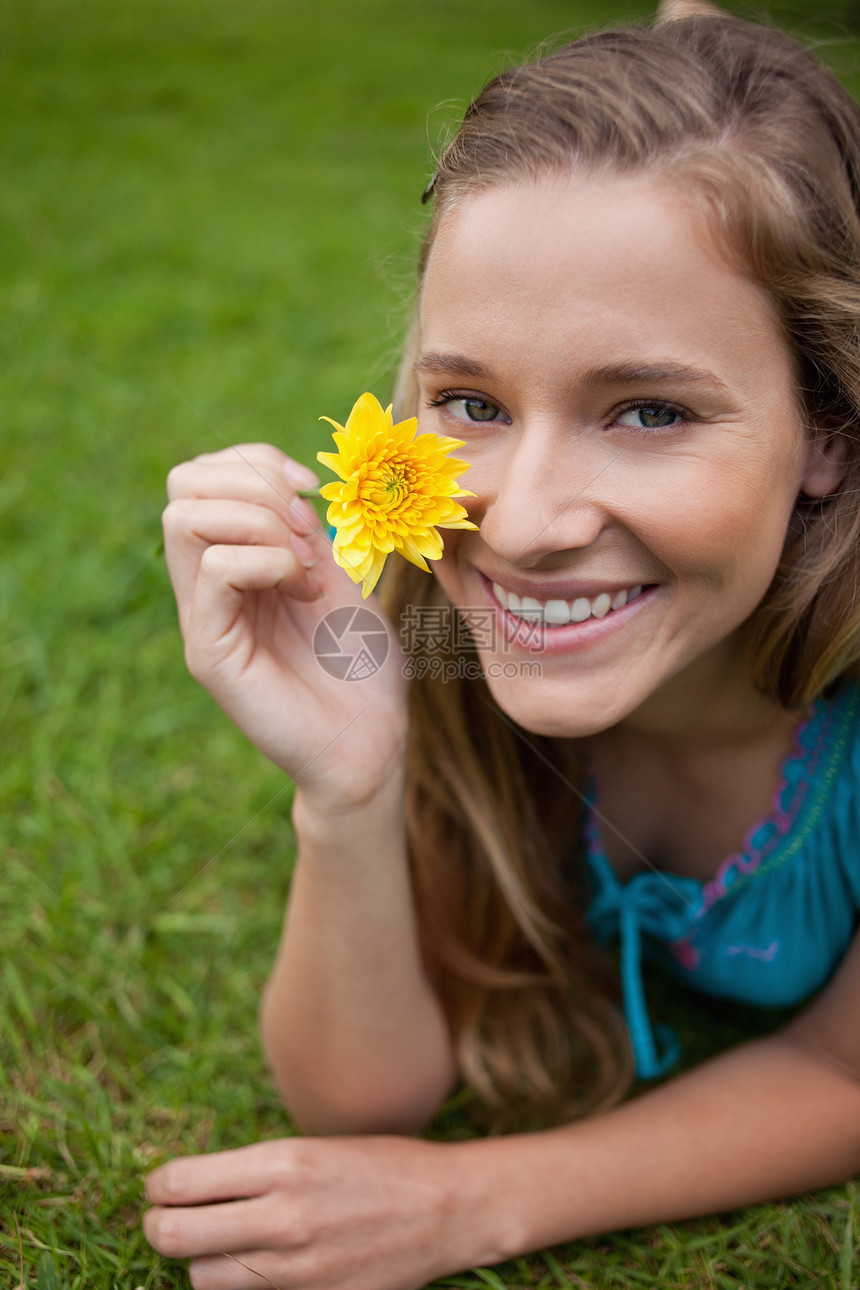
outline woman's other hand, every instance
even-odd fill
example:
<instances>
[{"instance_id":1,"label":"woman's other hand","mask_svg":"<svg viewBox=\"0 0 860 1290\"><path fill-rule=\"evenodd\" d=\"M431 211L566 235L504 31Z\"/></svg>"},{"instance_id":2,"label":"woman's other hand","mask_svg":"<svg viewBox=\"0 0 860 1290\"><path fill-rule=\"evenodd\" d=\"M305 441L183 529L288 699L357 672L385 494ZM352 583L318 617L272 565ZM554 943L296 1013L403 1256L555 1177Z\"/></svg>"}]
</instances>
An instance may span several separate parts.
<instances>
[{"instance_id":1,"label":"woman's other hand","mask_svg":"<svg viewBox=\"0 0 860 1290\"><path fill-rule=\"evenodd\" d=\"M224 1152L176 1159L153 1171L146 1180L146 1196L155 1206L143 1216L144 1234L152 1246L167 1257L192 1259L189 1271L194 1290L255 1290L266 1285L319 1290L404 1290L420 1287L437 1277L504 1257L485 1237L485 1228L499 1221L498 1209L484 1193L484 1171L473 1168L481 1142L443 1144L392 1136L344 1138L296 1138L263 1142Z\"/></svg>"}]
</instances>

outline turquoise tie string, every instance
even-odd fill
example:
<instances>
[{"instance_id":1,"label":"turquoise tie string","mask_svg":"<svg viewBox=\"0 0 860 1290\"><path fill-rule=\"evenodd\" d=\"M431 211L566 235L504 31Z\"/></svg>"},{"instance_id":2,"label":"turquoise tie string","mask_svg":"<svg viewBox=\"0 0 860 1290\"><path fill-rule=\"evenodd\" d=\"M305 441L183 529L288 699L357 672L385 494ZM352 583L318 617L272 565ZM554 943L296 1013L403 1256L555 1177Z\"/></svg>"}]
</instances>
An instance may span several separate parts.
<instances>
[{"instance_id":1,"label":"turquoise tie string","mask_svg":"<svg viewBox=\"0 0 860 1290\"><path fill-rule=\"evenodd\" d=\"M665 943L679 939L687 934L701 902L701 886L696 880L652 872L638 872L625 884L620 883L604 854L589 857L599 879L599 890L589 912L589 920L598 939L606 941L617 932L620 939L620 966L624 1014L630 1036L638 1078L649 1079L665 1075L677 1062L681 1054L680 1040L672 1029L663 1023L652 1027L646 1001L642 972L642 931Z\"/></svg>"},{"instance_id":2,"label":"turquoise tie string","mask_svg":"<svg viewBox=\"0 0 860 1290\"><path fill-rule=\"evenodd\" d=\"M643 1079L655 1078L664 1075L676 1064L681 1054L681 1044L676 1034L668 1025L658 1024L656 1030L652 1027L645 998L641 966L641 937L639 919L634 904L624 900L620 913L621 957L621 974L625 1016L634 1054L637 1077ZM662 1042L662 1052L658 1052L656 1034L660 1035Z\"/></svg>"}]
</instances>

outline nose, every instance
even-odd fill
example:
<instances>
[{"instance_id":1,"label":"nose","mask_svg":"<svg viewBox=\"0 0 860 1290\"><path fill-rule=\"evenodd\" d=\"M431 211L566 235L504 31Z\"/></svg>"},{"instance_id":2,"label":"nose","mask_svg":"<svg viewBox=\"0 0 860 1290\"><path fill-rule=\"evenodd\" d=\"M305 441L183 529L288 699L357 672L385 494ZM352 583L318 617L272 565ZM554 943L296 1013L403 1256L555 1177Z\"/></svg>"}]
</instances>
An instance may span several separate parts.
<instances>
[{"instance_id":1,"label":"nose","mask_svg":"<svg viewBox=\"0 0 860 1290\"><path fill-rule=\"evenodd\" d=\"M483 466L477 479L467 481L477 494L481 505L469 508L479 525L482 539L500 556L509 562L531 567L563 551L586 547L595 541L607 522L607 512L601 501L599 478L604 464L586 443L572 439L569 426L563 438L545 426L535 425L523 430L514 443Z\"/></svg>"}]
</instances>

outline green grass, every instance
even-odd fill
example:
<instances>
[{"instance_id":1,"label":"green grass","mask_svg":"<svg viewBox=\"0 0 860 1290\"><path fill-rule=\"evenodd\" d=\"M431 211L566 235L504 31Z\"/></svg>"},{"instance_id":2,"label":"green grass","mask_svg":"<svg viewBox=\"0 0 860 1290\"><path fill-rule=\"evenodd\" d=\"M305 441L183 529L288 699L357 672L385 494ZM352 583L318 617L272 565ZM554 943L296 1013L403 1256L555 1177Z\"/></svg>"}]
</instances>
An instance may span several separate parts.
<instances>
[{"instance_id":1,"label":"green grass","mask_svg":"<svg viewBox=\"0 0 860 1290\"><path fill-rule=\"evenodd\" d=\"M276 947L293 854L289 787L186 674L169 585L158 548L164 477L171 464L223 444L170 387L195 404L228 441L271 440L312 462L321 411L341 419L363 387L385 394L393 368L423 213L417 200L431 170L427 143L494 69L551 34L592 22L647 14L649 6L543 0L324 0L310 7L293 0L122 0L8 0L0 13L0 215L2 472L0 484L3 757L0 761L0 990L0 1282L31 1287L179 1287L188 1283L182 1266L154 1256L139 1230L143 1172L169 1155L227 1147L291 1132L258 1052L256 1005ZM732 1287L817 1286L843 1290L855 1283L860 1191L854 1184L783 1205L580 1243L488 1272L450 1279L452 1285ZM815 39L853 85L857 55L850 7L818 25L801 8L770 10ZM450 1111L436 1125L440 1137L465 1133L463 1112ZM710 1038L729 1043L736 1032L713 1013Z\"/></svg>"}]
</instances>

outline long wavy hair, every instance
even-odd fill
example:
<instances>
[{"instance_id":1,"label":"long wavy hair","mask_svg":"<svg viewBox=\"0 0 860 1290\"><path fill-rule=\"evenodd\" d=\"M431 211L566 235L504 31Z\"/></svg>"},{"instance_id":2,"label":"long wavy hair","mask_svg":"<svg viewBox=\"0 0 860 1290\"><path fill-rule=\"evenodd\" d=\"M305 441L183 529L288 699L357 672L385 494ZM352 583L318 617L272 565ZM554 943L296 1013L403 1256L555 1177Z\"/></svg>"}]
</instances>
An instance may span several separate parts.
<instances>
[{"instance_id":1,"label":"long wavy hair","mask_svg":"<svg viewBox=\"0 0 860 1290\"><path fill-rule=\"evenodd\" d=\"M534 62L501 72L478 95L442 156L427 192L435 204L419 260L419 279L445 213L477 191L550 174L658 176L699 206L725 256L770 294L795 361L798 400L810 435L842 435L848 462L840 489L821 501L798 498L789 541L770 588L747 625L751 674L758 689L787 708L801 707L828 689L841 675L860 671L860 603L856 596L860 524L860 110L832 72L787 34L698 4L688 16L660 15L656 23L596 30ZM426 651L412 681L407 800L410 861L425 959L448 1014L463 1079L501 1127L513 1117L563 1120L612 1105L626 1093L633 1075L629 1044L618 1009L612 968L587 935L577 792L581 777L576 741L529 735L498 710L482 677L451 677ZM379 592L395 624L407 608L448 605L437 581L403 561L390 561ZM398 416L414 415L418 404L412 366L419 338L415 326L406 348L395 400Z\"/></svg>"}]
</instances>

